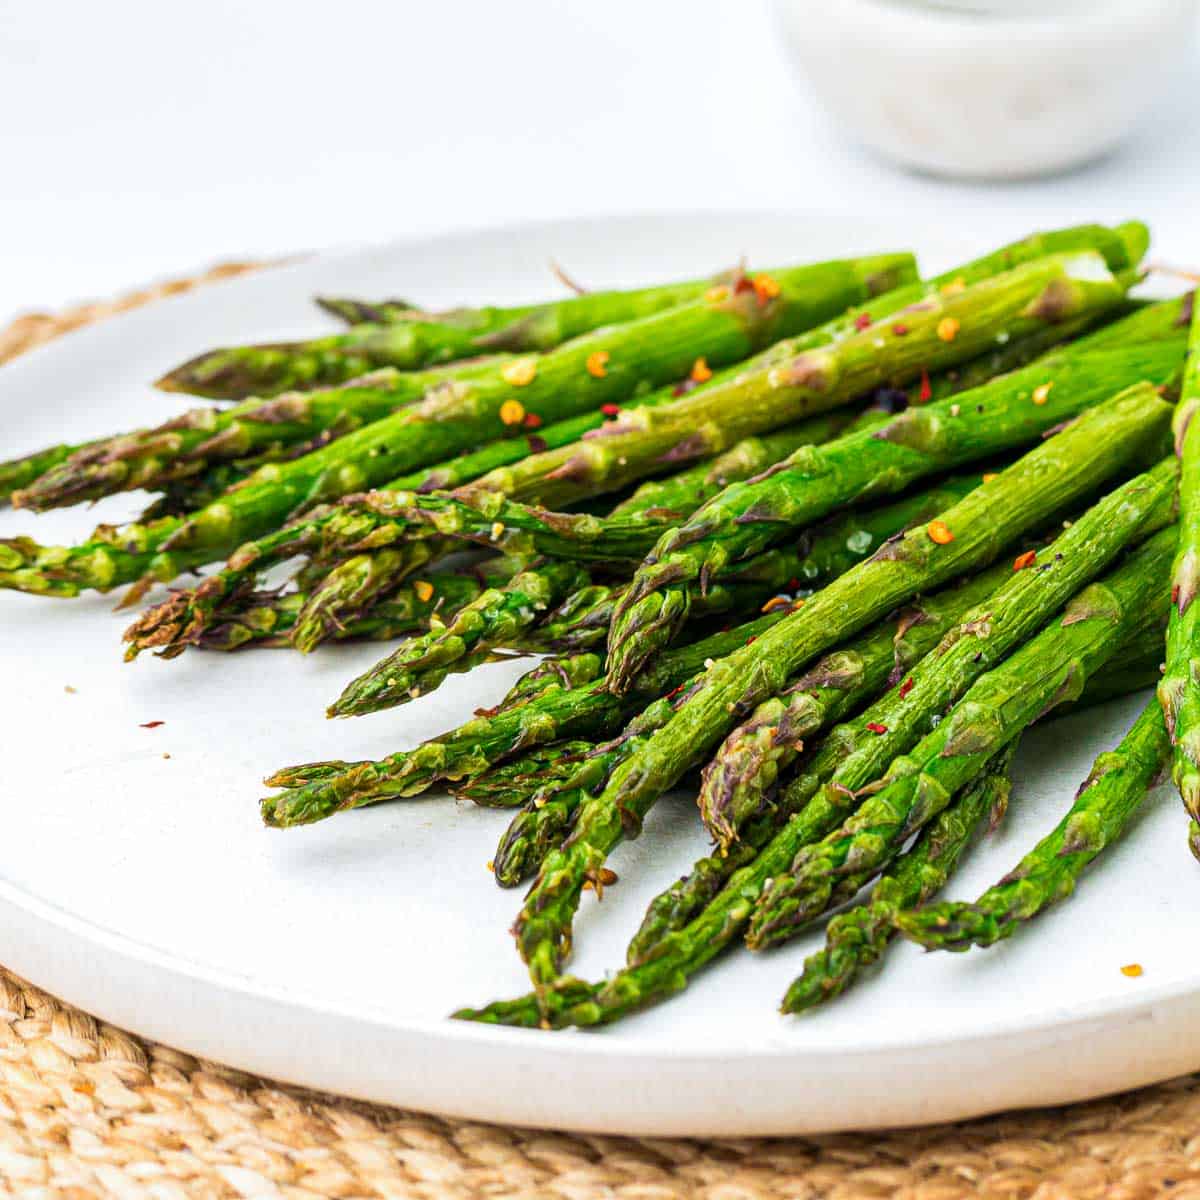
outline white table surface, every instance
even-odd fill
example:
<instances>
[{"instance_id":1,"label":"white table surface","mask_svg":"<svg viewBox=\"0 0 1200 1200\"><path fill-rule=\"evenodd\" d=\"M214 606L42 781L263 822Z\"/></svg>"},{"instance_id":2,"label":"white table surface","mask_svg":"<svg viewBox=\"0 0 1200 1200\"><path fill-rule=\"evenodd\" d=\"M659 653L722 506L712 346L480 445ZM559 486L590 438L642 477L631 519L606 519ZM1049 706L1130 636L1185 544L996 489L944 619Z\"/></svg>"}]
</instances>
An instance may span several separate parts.
<instances>
[{"instance_id":1,"label":"white table surface","mask_svg":"<svg viewBox=\"0 0 1200 1200\"><path fill-rule=\"evenodd\" d=\"M1181 263L1200 264L1200 61L1132 144L1094 167L1052 180L1003 186L957 184L901 173L851 146L789 76L761 2L706 0L556 0L297 3L293 0L208 0L203 6L115 0L103 5L43 0L0 6L0 321L23 308L60 306L239 255L268 255L533 218L659 209L753 206L844 211L888 207L912 214L915 225L969 221L982 232L1139 215L1154 224L1158 253Z\"/></svg>"}]
</instances>

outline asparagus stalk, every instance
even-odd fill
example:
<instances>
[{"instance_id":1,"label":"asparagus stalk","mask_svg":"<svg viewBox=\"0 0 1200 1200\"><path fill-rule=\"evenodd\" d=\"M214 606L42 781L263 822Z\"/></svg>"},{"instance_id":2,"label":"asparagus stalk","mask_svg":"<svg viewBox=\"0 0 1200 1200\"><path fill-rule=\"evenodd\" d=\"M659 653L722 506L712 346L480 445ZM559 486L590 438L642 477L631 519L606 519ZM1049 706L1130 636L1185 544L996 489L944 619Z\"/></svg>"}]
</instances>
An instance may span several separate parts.
<instances>
[{"instance_id":1,"label":"asparagus stalk","mask_svg":"<svg viewBox=\"0 0 1200 1200\"><path fill-rule=\"evenodd\" d=\"M813 349L852 334L866 324L876 323L909 307L948 292L954 292L1024 264L1053 255L1068 255L1091 251L1101 254L1112 273L1132 272L1145 255L1150 240L1149 229L1142 222L1132 221L1110 228L1097 225L1083 225L1036 233L998 248L979 258L962 263L932 278L896 288L872 300L869 305L852 308L820 331L807 334L797 341L796 350Z\"/></svg>"},{"instance_id":2,"label":"asparagus stalk","mask_svg":"<svg viewBox=\"0 0 1200 1200\"><path fill-rule=\"evenodd\" d=\"M337 640L390 640L427 629L432 615L448 619L478 596L485 585L471 573L436 572L408 587L402 587L390 595L375 600L368 609L346 622L336 635ZM196 635L192 643L200 649L230 651L249 646L280 647L290 645L288 636L305 601L306 593L250 592L218 611L212 622ZM172 657L183 651L183 645L175 642L168 645L163 656Z\"/></svg>"},{"instance_id":3,"label":"asparagus stalk","mask_svg":"<svg viewBox=\"0 0 1200 1200\"><path fill-rule=\"evenodd\" d=\"M881 429L852 434L786 460L769 476L730 486L695 513L689 521L665 534L638 572L610 635L611 670L617 687L625 685L649 655L643 644L653 631L658 644L671 633L672 622L683 605L673 591L686 581L713 574L730 562L756 552L825 514L831 507L874 497L906 486L930 471L943 470L1026 443L1119 388L1144 379L1161 384L1174 379L1181 361L1175 341L1147 343L1121 351L1078 353L1071 348L970 392L902 413Z\"/></svg>"},{"instance_id":4,"label":"asparagus stalk","mask_svg":"<svg viewBox=\"0 0 1200 1200\"><path fill-rule=\"evenodd\" d=\"M990 758L1038 717L1062 701L1078 698L1089 674L1112 656L1120 638L1136 627L1160 596L1178 534L1173 526L1158 533L1108 577L1080 592L1063 613L1000 665L978 678L944 720L907 754L893 761L880 790L866 800L856 813L818 843L800 850L788 871L779 876L760 899L747 934L747 943L757 950L790 937L830 907L841 902L895 856L902 843L943 809L954 792L971 781Z\"/></svg>"},{"instance_id":5,"label":"asparagus stalk","mask_svg":"<svg viewBox=\"0 0 1200 1200\"><path fill-rule=\"evenodd\" d=\"M442 314L425 312L415 303L397 298L371 301L350 297L315 296L314 301L317 306L348 326L367 324L380 325L414 322L433 324L454 324L450 319L455 309ZM469 314L495 312L503 313L506 322L510 309L484 309L456 310ZM465 318L469 325L476 324L486 331L490 321L485 314L474 321L470 315Z\"/></svg>"},{"instance_id":6,"label":"asparagus stalk","mask_svg":"<svg viewBox=\"0 0 1200 1200\"><path fill-rule=\"evenodd\" d=\"M1159 688L1159 697L1174 750L1173 761L1174 779L1190 818L1194 833L1189 840L1194 850L1200 848L1200 838L1195 836L1195 823L1200 820L1200 626L1200 605L1193 605L1200 579L1200 422L1193 419L1200 408L1200 305L1194 305L1187 365L1175 422L1176 444L1182 467L1180 486L1180 539L1172 574L1172 612L1167 632L1165 669Z\"/></svg>"},{"instance_id":7,"label":"asparagus stalk","mask_svg":"<svg viewBox=\"0 0 1200 1200\"><path fill-rule=\"evenodd\" d=\"M289 789L262 802L263 817L268 825L287 826L322 820L337 812L391 798L417 795L441 780L469 779L515 753L566 738L598 740L616 733L629 718L652 701L691 679L707 660L725 654L749 638L756 638L783 619L782 612L771 612L732 630L717 632L693 644L674 649L641 678L637 696L617 697L607 690L602 679L574 689L549 685L523 704L502 708L493 716L478 717L440 737L376 762L321 762L286 768L267 779L267 786Z\"/></svg>"},{"instance_id":8,"label":"asparagus stalk","mask_svg":"<svg viewBox=\"0 0 1200 1200\"><path fill-rule=\"evenodd\" d=\"M452 794L461 799L467 799L482 807L510 809L524 806L532 794L551 781L561 781L571 777L578 759L595 749L595 744L587 740L569 739L544 746L536 746L524 753L490 768L482 774L454 788Z\"/></svg>"},{"instance_id":9,"label":"asparagus stalk","mask_svg":"<svg viewBox=\"0 0 1200 1200\"><path fill-rule=\"evenodd\" d=\"M827 927L825 946L805 960L802 974L787 989L780 1009L787 1014L808 1010L842 994L867 969L882 958L895 934L894 920L901 911L923 905L943 887L981 826L1006 809L1011 786L1010 764L1017 743L1015 738L962 793L960 798L935 818L906 853L902 854L876 884L868 900L833 918Z\"/></svg>"},{"instance_id":10,"label":"asparagus stalk","mask_svg":"<svg viewBox=\"0 0 1200 1200\"><path fill-rule=\"evenodd\" d=\"M613 770L635 752L647 736L668 721L674 707L674 697L663 697L653 702L633 718L616 738L598 745L584 754L563 777L549 780L532 792L523 808L514 817L499 844L493 862L493 870L498 883L505 887L517 886L535 872L548 854L568 833L581 806L590 794L603 787ZM603 880L602 872L594 880L599 886Z\"/></svg>"},{"instance_id":11,"label":"asparagus stalk","mask_svg":"<svg viewBox=\"0 0 1200 1200\"><path fill-rule=\"evenodd\" d=\"M576 564L551 560L543 561L518 574L501 587L488 589L460 610L448 624L405 643L386 658L349 683L338 700L328 710L327 715L333 717L400 704L425 694L429 689L425 676L433 670L440 681L446 668L453 669L476 650L510 645L541 613L586 582L587 577Z\"/></svg>"},{"instance_id":12,"label":"asparagus stalk","mask_svg":"<svg viewBox=\"0 0 1200 1200\"><path fill-rule=\"evenodd\" d=\"M600 678L603 672L603 660L598 654L585 652L565 654L544 659L522 675L496 707L485 710L477 710L476 715L495 716L500 712L525 703L551 687L560 687L566 689L579 688Z\"/></svg>"},{"instance_id":13,"label":"asparagus stalk","mask_svg":"<svg viewBox=\"0 0 1200 1200\"><path fill-rule=\"evenodd\" d=\"M1067 814L1051 833L1026 854L1016 868L972 903L942 903L916 911L900 911L894 918L895 926L907 937L930 949L964 951L973 946L988 946L1011 935L1045 909L1070 897L1084 868L1120 837L1170 761L1171 745L1160 706L1151 701L1115 750L1100 754ZM912 909L915 904L901 901L900 909Z\"/></svg>"},{"instance_id":14,"label":"asparagus stalk","mask_svg":"<svg viewBox=\"0 0 1200 1200\"><path fill-rule=\"evenodd\" d=\"M80 444L58 444L33 453L0 463L0 503L7 503L17 493L33 484L37 479L75 454L86 448L90 443Z\"/></svg>"},{"instance_id":15,"label":"asparagus stalk","mask_svg":"<svg viewBox=\"0 0 1200 1200\"><path fill-rule=\"evenodd\" d=\"M837 787L846 787L846 778L868 782L890 761L910 748L930 714L942 714L977 678L1030 638L1074 593L1104 570L1125 547L1172 521L1177 468L1169 458L1105 496L1045 548L1018 556L1006 582L957 624L931 654L906 675L897 670L890 682L898 685L885 701L861 718L827 752L841 758ZM808 714L808 699L802 689L762 704L749 720L730 735L707 772L699 804L706 825L720 845L728 847L747 817L757 812L776 777L797 758L798 728Z\"/></svg>"},{"instance_id":16,"label":"asparagus stalk","mask_svg":"<svg viewBox=\"0 0 1200 1200\"><path fill-rule=\"evenodd\" d=\"M1162 437L1167 407L1149 385L1134 388L1086 414L948 510L930 529L914 530L836 580L752 644L714 662L692 688L671 719L615 771L602 793L585 801L568 842L547 857L514 928L521 954L540 993L551 987L570 945L570 927L584 882L600 869L608 853L625 836L636 836L651 805L736 722L824 649L850 636L913 596L987 562L1006 544L1053 511L1087 493Z\"/></svg>"},{"instance_id":17,"label":"asparagus stalk","mask_svg":"<svg viewBox=\"0 0 1200 1200\"><path fill-rule=\"evenodd\" d=\"M837 806L803 799L818 790L811 784L805 788L788 787L787 795L797 807L781 827L764 834L759 854L750 853L748 841L738 843L727 857L700 860L691 876L700 877L706 867L713 872L710 896L697 909L680 908L680 924L665 926L656 941L646 943L642 954L631 953L629 965L600 986L564 976L551 991L492 1004L482 1009L463 1009L453 1015L461 1019L531 1026L597 1025L609 1023L685 989L689 978L739 937L752 915L756 901L775 875L786 871L797 851L836 827L854 794L842 795ZM1105 666L1090 679L1079 703L1101 695L1110 684L1112 670ZM1140 628L1131 640L1120 643L1114 658L1125 658L1132 647L1145 647L1150 641ZM807 776L816 763L805 766Z\"/></svg>"},{"instance_id":18,"label":"asparagus stalk","mask_svg":"<svg viewBox=\"0 0 1200 1200\"><path fill-rule=\"evenodd\" d=\"M444 382L422 400L299 459L262 468L234 492L193 515L168 534L127 531L144 542L139 552L93 565L90 548L76 552L23 545L18 559L0 564L0 586L45 592L49 583L88 587L93 578L110 587L148 575L160 580L166 572L228 556L237 547L275 527L298 507L379 484L405 471L442 460L502 434L518 410L548 423L632 397L638 389L686 376L699 354L718 367L746 355L766 342L809 325L828 303L828 268L823 266L782 274L767 287L714 295L639 321L586 335L545 355ZM843 288L867 293L887 287L906 260L887 256L841 266ZM603 375L588 371L587 364L597 354L608 354Z\"/></svg>"},{"instance_id":19,"label":"asparagus stalk","mask_svg":"<svg viewBox=\"0 0 1200 1200\"><path fill-rule=\"evenodd\" d=\"M207 407L192 409L154 428L134 431L90 443L47 471L13 496L14 506L42 510L69 505L126 490L155 489L198 474L216 464L256 456L270 460L293 450L302 455L411 405L441 384L481 374L480 367L458 372L434 371L408 376L387 369L344 384L308 393L293 392L267 400L254 397L224 411Z\"/></svg>"},{"instance_id":20,"label":"asparagus stalk","mask_svg":"<svg viewBox=\"0 0 1200 1200\"><path fill-rule=\"evenodd\" d=\"M166 390L191 392L222 399L337 383L378 367L411 368L502 351L523 353L551 351L569 340L609 326L640 320L700 299L714 288L737 286L744 275L738 272L638 290L594 293L555 302L508 309L461 309L427 319L408 310L401 322L360 324L345 332L308 341L228 348L208 352L172 370L157 383ZM877 291L864 283L880 268L878 258L819 264L805 269L812 283L812 325L828 319ZM911 255L894 255L886 265L893 286L916 279L915 262ZM797 273L794 267L769 273L780 278ZM402 315L391 308L384 310L394 317Z\"/></svg>"},{"instance_id":21,"label":"asparagus stalk","mask_svg":"<svg viewBox=\"0 0 1200 1200\"><path fill-rule=\"evenodd\" d=\"M1176 341L1180 336L1179 318L1183 301L1179 299L1159 302L1127 299L1122 304L1098 314L1089 314L1068 323L1066 328L1052 328L1000 346L957 368L931 378L929 387L930 399L939 399L978 387L996 377L1025 367L1061 343L1071 342L1078 352L1122 348L1136 343L1161 340Z\"/></svg>"},{"instance_id":22,"label":"asparagus stalk","mask_svg":"<svg viewBox=\"0 0 1200 1200\"><path fill-rule=\"evenodd\" d=\"M841 760L846 732L856 733L870 717L865 713L848 725L840 726L825 737L817 752L808 758L800 775L771 798L773 802L741 828L739 840L724 852L701 858L686 874L663 891L650 904L640 927L628 946L627 958L630 967L647 960L661 940L692 922L717 895L734 873L751 863L791 817L802 809L820 788L833 777ZM1115 658L1090 677L1078 702L1061 704L1048 716L1053 717L1090 707L1152 687L1158 680L1161 651L1157 627L1153 624L1141 631L1123 643ZM835 805L826 805L827 827L814 826L821 837L839 822L846 797L853 797L854 786L843 783L840 789L834 789ZM886 699L872 706L872 715L883 715ZM899 661L914 662L910 646L900 656ZM819 811L819 804L809 808L809 815ZM1007 571L1007 563L991 569Z\"/></svg>"}]
</instances>

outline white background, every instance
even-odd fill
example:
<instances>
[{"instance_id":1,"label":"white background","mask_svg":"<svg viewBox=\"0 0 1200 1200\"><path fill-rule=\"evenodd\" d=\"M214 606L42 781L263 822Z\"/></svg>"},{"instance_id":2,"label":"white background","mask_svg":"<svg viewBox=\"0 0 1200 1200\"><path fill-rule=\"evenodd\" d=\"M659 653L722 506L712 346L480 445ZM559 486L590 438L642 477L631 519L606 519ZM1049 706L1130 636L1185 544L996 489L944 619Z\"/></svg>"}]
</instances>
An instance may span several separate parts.
<instances>
[{"instance_id":1,"label":"white background","mask_svg":"<svg viewBox=\"0 0 1200 1200\"><path fill-rule=\"evenodd\" d=\"M657 209L744 206L909 213L915 225L964 224L982 236L1082 219L1140 216L1154 224L1159 256L1200 263L1200 67L1194 66L1135 141L1105 163L1050 181L999 186L953 184L898 172L850 146L790 77L762 4L745 0L446 0L316 3L294 0L208 0L203 5L126 0L91 5L76 0L0 3L0 317L102 295L234 255L275 254L531 218Z\"/></svg>"}]
</instances>

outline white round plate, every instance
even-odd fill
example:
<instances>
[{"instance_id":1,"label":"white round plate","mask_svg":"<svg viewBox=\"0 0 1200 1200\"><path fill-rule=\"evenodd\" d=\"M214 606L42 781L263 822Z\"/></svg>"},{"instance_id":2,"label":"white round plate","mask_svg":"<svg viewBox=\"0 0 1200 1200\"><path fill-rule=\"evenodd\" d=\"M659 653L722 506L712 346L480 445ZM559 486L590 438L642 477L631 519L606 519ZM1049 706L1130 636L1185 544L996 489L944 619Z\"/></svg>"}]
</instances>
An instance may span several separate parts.
<instances>
[{"instance_id":1,"label":"white round plate","mask_svg":"<svg viewBox=\"0 0 1200 1200\"><path fill-rule=\"evenodd\" d=\"M527 990L508 932L521 894L498 890L485 867L508 818L438 796L380 806L289 833L262 829L256 803L267 771L307 759L376 757L441 732L499 696L517 671L508 664L453 677L432 698L358 721L326 722L322 710L345 681L382 655L380 646L332 647L310 657L267 651L123 663L112 596L63 601L0 594L0 709L4 734L4 836L0 840L0 962L66 1000L156 1040L274 1078L358 1097L484 1120L641 1135L759 1135L930 1122L1008 1107L1074 1100L1200 1068L1200 964L1192 950L1200 908L1200 880L1177 801L1161 788L1127 838L1084 879L1077 897L1004 946L957 957L896 946L883 972L825 1010L797 1020L778 1015L778 1000L817 938L760 957L735 951L702 973L683 996L604 1031L551 1034L450 1022L449 1011ZM73 334L0 371L3 455L158 420L182 406L147 383L182 358L217 344L316 333L330 326L309 304L314 292L413 296L428 304L532 298L557 291L546 265L552 256L588 285L619 285L702 273L747 257L755 265L906 246L912 231L839 218L749 212L639 217L518 227L334 255L198 291ZM1118 740L1141 701L1131 700L1046 725L1023 745L1010 817L953 880L952 896L975 896L1056 822L1097 752ZM614 855L620 883L582 906L573 970L589 978L614 969L648 899L706 848L689 796L678 795L658 805L641 836ZM136 512L138 498L119 497L89 512L0 513L0 536L28 532L48 541L80 539L94 518L116 520ZM936 232L920 247L928 270L1022 232L993 230L969 240ZM1120 972L1131 961L1145 968L1139 979Z\"/></svg>"}]
</instances>

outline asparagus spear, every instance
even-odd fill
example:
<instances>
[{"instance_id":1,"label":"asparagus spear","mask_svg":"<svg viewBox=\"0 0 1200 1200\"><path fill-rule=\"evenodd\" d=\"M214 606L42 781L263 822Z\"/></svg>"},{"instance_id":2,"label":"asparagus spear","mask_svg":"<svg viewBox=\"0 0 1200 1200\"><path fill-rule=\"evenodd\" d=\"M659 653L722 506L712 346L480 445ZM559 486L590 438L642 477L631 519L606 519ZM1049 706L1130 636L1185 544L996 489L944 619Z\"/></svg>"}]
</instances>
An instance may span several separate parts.
<instances>
[{"instance_id":1,"label":"asparagus spear","mask_svg":"<svg viewBox=\"0 0 1200 1200\"><path fill-rule=\"evenodd\" d=\"M501 712L527 702L551 687L560 687L566 689L579 688L600 678L603 670L603 659L598 655L586 651L560 655L544 659L524 673L493 709L477 710L476 715L495 716Z\"/></svg>"},{"instance_id":2,"label":"asparagus spear","mask_svg":"<svg viewBox=\"0 0 1200 1200\"><path fill-rule=\"evenodd\" d=\"M1200 422L1193 419L1200 408L1200 305L1194 305L1187 366L1175 421L1176 443L1182 466L1180 489L1180 540L1172 575L1172 612L1167 634L1165 671L1159 687L1159 697L1174 749L1173 776L1193 826L1200 820L1200 682L1200 606L1193 605L1200 579ZM1193 835L1189 840L1194 850L1200 847L1200 839Z\"/></svg>"},{"instance_id":3,"label":"asparagus spear","mask_svg":"<svg viewBox=\"0 0 1200 1200\"><path fill-rule=\"evenodd\" d=\"M979 677L941 723L917 743L909 755L894 760L881 786L841 827L798 853L789 870L776 878L759 901L747 935L747 943L757 949L782 941L843 899L892 858L904 841L940 812L954 792L975 777L984 764L1026 726L1060 702L1078 697L1089 674L1112 656L1121 636L1135 628L1159 598L1178 534L1172 526L1155 535L1118 570L1079 593L1064 613L997 667Z\"/></svg>"},{"instance_id":4,"label":"asparagus spear","mask_svg":"<svg viewBox=\"0 0 1200 1200\"><path fill-rule=\"evenodd\" d=\"M1114 751L1101 753L1063 820L1023 858L1016 868L971 904L944 902L921 910L900 912L893 920L901 933L929 949L968 950L972 945L987 946L1011 935L1051 905L1069 898L1086 866L1122 835L1128 824L1170 762L1171 747L1161 708L1152 700ZM905 909L913 908L912 902L900 904Z\"/></svg>"},{"instance_id":5,"label":"asparagus spear","mask_svg":"<svg viewBox=\"0 0 1200 1200\"><path fill-rule=\"evenodd\" d=\"M142 550L92 569L90 548L76 552L22 545L17 562L0 564L0 586L44 592L50 583L89 587L93 576L108 587L149 575L159 580L180 563L191 566L226 556L243 543L270 530L298 507L382 483L404 471L438 461L504 433L506 419L533 412L544 424L632 396L638 389L687 375L697 355L706 355L715 366L743 357L767 341L811 324L814 311L823 312L824 267L800 269L770 281L770 286L706 298L639 321L586 335L545 355L444 382L422 400L295 461L263 467L234 492L193 515L167 535L151 537L144 529L128 532L145 540ZM892 255L845 266L846 287L869 291L889 285L901 260ZM589 373L587 363L597 354L608 354L603 374Z\"/></svg>"},{"instance_id":6,"label":"asparagus spear","mask_svg":"<svg viewBox=\"0 0 1200 1200\"><path fill-rule=\"evenodd\" d=\"M479 717L438 738L376 762L331 762L306 764L281 770L267 780L267 785L290 790L262 801L263 819L270 825L289 826L321 820L341 810L373 803L383 799L416 795L440 780L457 780L476 776L495 763L532 746L567 738L599 739L617 732L628 718L651 701L691 679L709 658L718 657L783 620L782 612L772 612L730 631L722 631L663 656L653 670L643 675L636 697L616 697L604 687L602 679L575 689L549 686L525 703L503 709L494 716Z\"/></svg>"},{"instance_id":7,"label":"asparagus spear","mask_svg":"<svg viewBox=\"0 0 1200 1200\"><path fill-rule=\"evenodd\" d=\"M345 332L303 342L235 347L208 352L174 369L157 382L165 390L194 392L216 398L237 398L249 394L269 395L287 389L340 382L377 367L409 368L500 351L525 353L553 350L569 340L602 328L639 320L697 300L715 288L737 286L743 275L734 271L720 276L637 290L595 293L555 302L509 309L456 310L427 321L408 313L403 321L389 324L361 324ZM866 283L881 266L877 258L818 264L805 268L811 285L812 325L825 320L878 291ZM885 265L893 286L916 279L915 262L911 255L893 255ZM770 271L775 278L797 273L797 267Z\"/></svg>"},{"instance_id":8,"label":"asparagus spear","mask_svg":"<svg viewBox=\"0 0 1200 1200\"><path fill-rule=\"evenodd\" d=\"M545 351L602 326L638 319L693 300L714 286L738 286L740 272L714 278L633 291L596 293L547 304L507 309L460 309L441 314L418 313L403 302L320 301L331 312L365 327L310 342L232 348L203 355L179 367L159 381L159 387L233 399L252 393L267 395L290 388L343 381L373 367L387 365L407 368L481 353ZM1047 254L1098 250L1114 272L1132 268L1141 259L1149 242L1146 226L1133 222L1113 228L1086 225L1034 235L958 267L924 284L916 283L912 256L899 256L893 277L887 300L875 306L875 317L888 315L948 285L973 282ZM856 295L839 304L831 298L829 317L864 298ZM861 309L842 319L841 332L851 328Z\"/></svg>"},{"instance_id":9,"label":"asparagus spear","mask_svg":"<svg viewBox=\"0 0 1200 1200\"><path fill-rule=\"evenodd\" d=\"M428 689L424 676L431 670L454 669L466 656L477 650L509 644L542 612L585 583L587 577L576 564L551 560L538 563L519 573L501 587L486 590L459 611L448 624L406 642L377 665L350 682L326 715L333 717L400 704L425 694Z\"/></svg>"},{"instance_id":10,"label":"asparagus spear","mask_svg":"<svg viewBox=\"0 0 1200 1200\"><path fill-rule=\"evenodd\" d=\"M786 871L797 851L836 827L852 794L842 796L835 807L819 801L803 802L817 790L812 784L800 789L791 784L786 792L796 806L794 814L779 828L763 837L761 853L751 854L746 840L735 846L728 857L701 860L696 869L734 866L715 878L709 896L697 909L680 909L681 924L665 927L655 942L647 942L641 955L630 954L630 965L599 986L564 976L552 991L496 1003L479 1010L463 1009L453 1015L462 1019L531 1026L595 1025L609 1023L684 989L690 977L740 936L751 916L757 900L774 876ZM1108 668L1100 668L1088 683L1079 704L1103 691ZM1149 643L1142 628L1132 641L1121 642L1114 657L1126 657L1131 647ZM810 774L815 764L808 764L804 774Z\"/></svg>"},{"instance_id":11,"label":"asparagus spear","mask_svg":"<svg viewBox=\"0 0 1200 1200\"><path fill-rule=\"evenodd\" d=\"M336 636L338 640L388 640L425 630L433 613L448 619L479 595L484 585L470 573L437 572L409 587L399 588L392 595L376 599L368 609L345 623ZM212 622L196 635L193 644L202 649L229 651L249 646L280 647L289 645L288 635L306 598L305 593L250 592L219 611ZM183 644L171 643L163 656L170 657L182 652Z\"/></svg>"},{"instance_id":12,"label":"asparagus spear","mask_svg":"<svg viewBox=\"0 0 1200 1200\"><path fill-rule=\"evenodd\" d=\"M90 444L60 444L14 459L0 463L0 503L7 503L14 494L29 486L41 476Z\"/></svg>"},{"instance_id":13,"label":"asparagus spear","mask_svg":"<svg viewBox=\"0 0 1200 1200\"><path fill-rule=\"evenodd\" d=\"M960 264L932 278L896 288L872 300L869 305L852 308L820 331L803 335L794 348L798 351L817 348L856 332L865 324L875 323L904 309L947 292L953 292L1029 262L1053 255L1067 255L1090 251L1100 253L1112 273L1131 272L1144 257L1150 241L1149 230L1142 222L1130 221L1111 228L1097 225L1083 225L1036 233L996 249L981 257Z\"/></svg>"},{"instance_id":14,"label":"asparagus spear","mask_svg":"<svg viewBox=\"0 0 1200 1200\"><path fill-rule=\"evenodd\" d=\"M534 789L523 808L514 817L499 844L493 862L493 870L498 883L505 887L517 886L535 872L549 852L562 841L587 797L605 784L617 766L635 753L646 737L668 720L675 706L675 697L667 696L654 701L634 717L616 738L598 745L581 756L563 778L555 778ZM602 872L594 882L602 883Z\"/></svg>"},{"instance_id":15,"label":"asparagus spear","mask_svg":"<svg viewBox=\"0 0 1200 1200\"><path fill-rule=\"evenodd\" d=\"M565 780L573 774L577 760L594 749L596 744L586 740L569 739L542 746L535 746L525 753L491 767L483 773L453 788L453 794L460 799L467 799L482 807L511 809L524 806L532 794L550 781Z\"/></svg>"},{"instance_id":16,"label":"asparagus spear","mask_svg":"<svg viewBox=\"0 0 1200 1200\"><path fill-rule=\"evenodd\" d=\"M735 872L753 862L756 856L837 772L849 734L857 734L875 716L886 716L887 697L849 724L839 727L826 736L816 753L808 757L800 775L771 798L773 802L741 828L739 840L726 851L699 859L687 873L652 900L627 952L630 967L648 959L654 948L668 935L685 927L712 901ZM1049 716L1056 717L1152 687L1158 680L1161 649L1157 626L1152 622L1123 643L1114 659L1090 676L1080 700L1058 706ZM840 788L832 789L834 803L824 805L825 827L815 820L808 827L813 836L822 836L840 821L846 798L852 798L863 771L860 766L857 778L844 771ZM911 664L914 660L911 645L902 651L897 661ZM821 804L810 805L807 816L820 815ZM991 570L1007 571L1007 564L1000 564ZM906 630L902 643L912 635Z\"/></svg>"},{"instance_id":17,"label":"asparagus spear","mask_svg":"<svg viewBox=\"0 0 1200 1200\"><path fill-rule=\"evenodd\" d=\"M841 995L865 970L882 958L895 934L894 921L900 911L922 905L942 888L981 826L1006 808L1011 787L1010 762L1017 743L1015 739L989 762L983 772L962 791L961 797L935 818L906 853L902 854L876 884L868 900L833 918L827 927L825 946L805 960L802 974L788 988L781 1006L783 1013L798 1013Z\"/></svg>"},{"instance_id":18,"label":"asparagus spear","mask_svg":"<svg viewBox=\"0 0 1200 1200\"><path fill-rule=\"evenodd\" d=\"M638 572L610 635L611 672L618 688L630 679L648 655L643 643L652 633L660 643L683 604L669 592L688 580L711 574L731 561L756 552L829 511L832 506L875 496L906 486L922 476L1021 444L1121 387L1144 378L1161 384L1173 379L1181 363L1175 341L1140 344L1125 350L1081 353L1070 348L970 392L902 413L882 429L851 434L781 463L770 476L730 486L695 513L689 521L665 534Z\"/></svg>"},{"instance_id":19,"label":"asparagus spear","mask_svg":"<svg viewBox=\"0 0 1200 1200\"><path fill-rule=\"evenodd\" d=\"M928 529L914 530L829 585L755 642L712 664L692 688L674 716L616 771L601 794L586 801L564 846L547 857L514 928L520 950L539 992L551 987L570 945L570 927L584 881L600 869L608 853L625 836L636 836L645 814L657 799L735 723L822 650L850 636L915 594L989 561L1009 541L1052 512L1088 492L1162 437L1167 407L1149 385L1136 387L1087 413L947 511Z\"/></svg>"},{"instance_id":20,"label":"asparagus spear","mask_svg":"<svg viewBox=\"0 0 1200 1200\"><path fill-rule=\"evenodd\" d=\"M305 454L415 403L432 390L455 379L480 376L481 367L456 372L432 371L411 376L387 369L352 380L345 384L308 393L293 392L267 400L255 397L228 409L194 408L154 428L135 431L92 442L47 471L13 496L14 506L41 510L69 505L122 491L157 488L200 473L215 464L255 456L272 459L293 448Z\"/></svg>"},{"instance_id":21,"label":"asparagus spear","mask_svg":"<svg viewBox=\"0 0 1200 1200\"><path fill-rule=\"evenodd\" d=\"M829 752L841 758L839 788L849 776L865 782L911 746L928 715L944 712L977 678L1028 639L1082 586L1097 576L1127 546L1171 521L1178 470L1169 458L1105 496L1044 549L1019 555L1006 583L962 619L929 657L907 674L896 672L891 682L899 685L886 701L857 722ZM731 734L707 771L699 805L706 825L720 845L728 846L747 817L757 812L777 775L796 759L799 734L794 727L808 716L808 699L802 690L763 703L748 721Z\"/></svg>"},{"instance_id":22,"label":"asparagus spear","mask_svg":"<svg viewBox=\"0 0 1200 1200\"><path fill-rule=\"evenodd\" d=\"M398 298L370 301L349 297L315 296L314 301L318 307L349 326L368 324L386 325L403 323L409 321L432 324L453 323L449 318L456 310L449 310L444 314L424 312L416 303ZM468 326L478 323L485 331L490 320L486 315L473 322L469 315L466 319ZM469 314L476 312L486 313L490 311L504 313L507 321L507 309L457 310Z\"/></svg>"}]
</instances>

